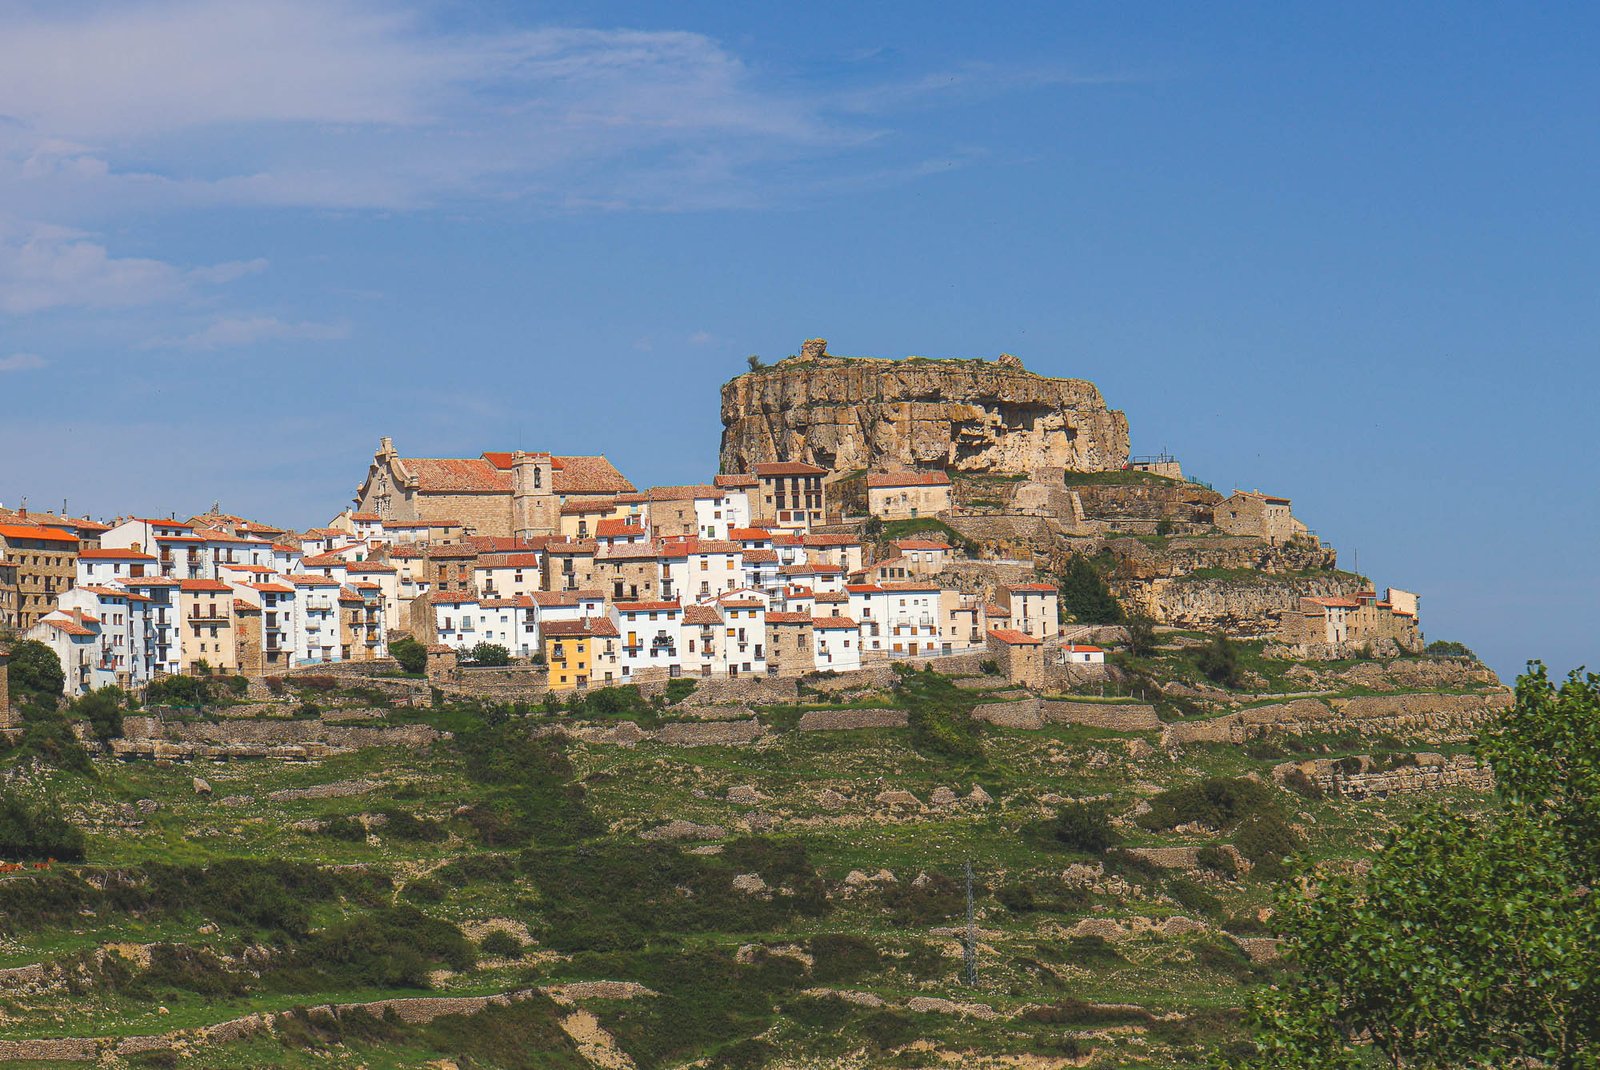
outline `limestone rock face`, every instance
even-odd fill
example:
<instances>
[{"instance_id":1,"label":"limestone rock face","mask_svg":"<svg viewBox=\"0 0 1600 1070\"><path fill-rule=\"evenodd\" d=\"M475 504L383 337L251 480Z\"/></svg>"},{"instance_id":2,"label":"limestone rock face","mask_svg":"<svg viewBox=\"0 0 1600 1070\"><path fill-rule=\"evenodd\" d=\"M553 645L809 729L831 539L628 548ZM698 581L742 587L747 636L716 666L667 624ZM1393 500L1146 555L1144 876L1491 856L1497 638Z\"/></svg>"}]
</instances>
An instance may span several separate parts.
<instances>
[{"instance_id":1,"label":"limestone rock face","mask_svg":"<svg viewBox=\"0 0 1600 1070\"><path fill-rule=\"evenodd\" d=\"M942 469L959 472L1032 472L1041 468L1098 471L1123 468L1129 456L1128 424L1124 413L1108 409L1098 389L1086 380L1049 378L1026 371L1019 359L1006 355L999 361L851 358L827 356L824 340L810 340L800 355L731 380L722 388L722 472L747 472L757 463L802 460L841 472L857 470Z\"/></svg>"}]
</instances>

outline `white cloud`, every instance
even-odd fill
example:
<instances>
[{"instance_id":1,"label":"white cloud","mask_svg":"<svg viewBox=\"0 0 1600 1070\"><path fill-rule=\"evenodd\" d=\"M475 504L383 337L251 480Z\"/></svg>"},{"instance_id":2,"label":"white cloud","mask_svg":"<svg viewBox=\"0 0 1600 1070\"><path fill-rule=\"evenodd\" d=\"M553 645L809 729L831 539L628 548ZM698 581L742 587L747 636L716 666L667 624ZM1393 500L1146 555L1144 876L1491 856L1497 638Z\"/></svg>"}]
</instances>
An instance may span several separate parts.
<instances>
[{"instance_id":1,"label":"white cloud","mask_svg":"<svg viewBox=\"0 0 1600 1070\"><path fill-rule=\"evenodd\" d=\"M48 363L40 355L29 353L16 353L0 358L0 373L33 370L45 367Z\"/></svg>"},{"instance_id":2,"label":"white cloud","mask_svg":"<svg viewBox=\"0 0 1600 1070\"><path fill-rule=\"evenodd\" d=\"M222 264L186 270L158 259L114 256L107 248L80 231L44 224L11 222L0 216L0 312L19 314L66 306L100 308L132 307L177 299L188 293L194 284L222 284L265 268L266 260Z\"/></svg>"},{"instance_id":3,"label":"white cloud","mask_svg":"<svg viewBox=\"0 0 1600 1070\"><path fill-rule=\"evenodd\" d=\"M407 209L461 197L524 198L551 208L674 208L747 203L752 182L769 169L866 145L876 132L828 114L854 108L815 88L781 91L764 87L739 58L710 37L690 32L545 28L440 34L420 14L356 0L266 0L220 5L203 0L146 0L39 8L34 15L0 14L0 200L19 214L59 218L63 213L218 204Z\"/></svg>"},{"instance_id":4,"label":"white cloud","mask_svg":"<svg viewBox=\"0 0 1600 1070\"><path fill-rule=\"evenodd\" d=\"M274 317L260 316L239 318L231 317L218 318L200 330L176 339L154 340L146 344L145 348L178 349L193 351L208 351L245 346L268 341L326 341L348 337L349 331L346 325L309 322L287 322Z\"/></svg>"},{"instance_id":5,"label":"white cloud","mask_svg":"<svg viewBox=\"0 0 1600 1070\"><path fill-rule=\"evenodd\" d=\"M705 345L713 343L716 339L714 335L705 330L697 330L688 336L687 340L690 344L697 345Z\"/></svg>"}]
</instances>

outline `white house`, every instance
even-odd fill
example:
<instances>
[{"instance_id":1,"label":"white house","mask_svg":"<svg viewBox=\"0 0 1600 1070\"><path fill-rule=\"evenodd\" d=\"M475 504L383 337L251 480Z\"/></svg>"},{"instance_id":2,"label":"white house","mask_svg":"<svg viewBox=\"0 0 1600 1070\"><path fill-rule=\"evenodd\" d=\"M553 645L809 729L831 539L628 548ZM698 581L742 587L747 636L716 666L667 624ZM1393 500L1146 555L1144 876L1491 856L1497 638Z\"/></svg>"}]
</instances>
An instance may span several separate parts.
<instances>
[{"instance_id":1,"label":"white house","mask_svg":"<svg viewBox=\"0 0 1600 1070\"><path fill-rule=\"evenodd\" d=\"M817 669L844 672L858 670L861 666L860 628L856 621L848 617L838 616L821 616L813 618L814 665Z\"/></svg>"},{"instance_id":2,"label":"white house","mask_svg":"<svg viewBox=\"0 0 1600 1070\"><path fill-rule=\"evenodd\" d=\"M665 598L677 598L693 602L705 602L742 586L745 579L742 563L742 549L738 543L726 540L688 539L664 539L658 558L662 575L661 592Z\"/></svg>"},{"instance_id":3,"label":"white house","mask_svg":"<svg viewBox=\"0 0 1600 1070\"><path fill-rule=\"evenodd\" d=\"M621 679L626 682L653 670L660 670L660 675L679 676L682 671L678 645L681 639L683 607L678 601L614 602L609 615L621 638Z\"/></svg>"},{"instance_id":4,"label":"white house","mask_svg":"<svg viewBox=\"0 0 1600 1070\"><path fill-rule=\"evenodd\" d=\"M1061 647L1061 663L1066 664L1103 664L1105 659L1105 651L1097 646L1087 645L1068 644Z\"/></svg>"},{"instance_id":5,"label":"white house","mask_svg":"<svg viewBox=\"0 0 1600 1070\"><path fill-rule=\"evenodd\" d=\"M155 556L127 548L87 548L80 551L77 562L76 582L80 585L107 585L129 577L155 576L160 574L157 560Z\"/></svg>"}]
</instances>

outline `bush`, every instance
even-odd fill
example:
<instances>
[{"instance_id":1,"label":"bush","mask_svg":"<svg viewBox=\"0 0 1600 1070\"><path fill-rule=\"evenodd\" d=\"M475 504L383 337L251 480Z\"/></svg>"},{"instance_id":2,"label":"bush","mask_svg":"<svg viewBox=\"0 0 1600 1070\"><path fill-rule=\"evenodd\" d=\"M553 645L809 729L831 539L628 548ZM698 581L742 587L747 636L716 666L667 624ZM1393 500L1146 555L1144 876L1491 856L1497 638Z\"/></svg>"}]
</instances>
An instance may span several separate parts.
<instances>
[{"instance_id":1,"label":"bush","mask_svg":"<svg viewBox=\"0 0 1600 1070\"><path fill-rule=\"evenodd\" d=\"M388 653L397 661L404 672L414 674L424 673L426 669L427 655L426 647L415 639L405 635L388 643Z\"/></svg>"},{"instance_id":2,"label":"bush","mask_svg":"<svg viewBox=\"0 0 1600 1070\"><path fill-rule=\"evenodd\" d=\"M471 663L478 666L491 667L503 667L510 664L511 657L510 652L505 646L486 642L480 642L471 649L469 656Z\"/></svg>"},{"instance_id":3,"label":"bush","mask_svg":"<svg viewBox=\"0 0 1600 1070\"><path fill-rule=\"evenodd\" d=\"M1425 650L1427 654L1438 656L1445 656L1464 657L1478 660L1476 654L1464 644L1456 641L1436 640L1427 644Z\"/></svg>"},{"instance_id":4,"label":"bush","mask_svg":"<svg viewBox=\"0 0 1600 1070\"><path fill-rule=\"evenodd\" d=\"M1201 672L1214 683L1227 688L1237 688L1242 680L1236 645L1224 634L1217 631L1206 646L1202 647L1197 658L1197 665Z\"/></svg>"},{"instance_id":5,"label":"bush","mask_svg":"<svg viewBox=\"0 0 1600 1070\"><path fill-rule=\"evenodd\" d=\"M1155 832L1194 822L1219 831L1231 830L1250 815L1274 806L1274 790L1259 782L1245 778L1217 778L1203 780L1163 791L1150 799L1150 810L1137 819L1140 825Z\"/></svg>"},{"instance_id":6,"label":"bush","mask_svg":"<svg viewBox=\"0 0 1600 1070\"><path fill-rule=\"evenodd\" d=\"M1236 877L1238 873L1237 863L1233 854L1215 845L1207 845L1197 851L1197 864L1201 868L1228 878Z\"/></svg>"},{"instance_id":7,"label":"bush","mask_svg":"<svg viewBox=\"0 0 1600 1070\"><path fill-rule=\"evenodd\" d=\"M366 842L367 831L363 823L354 817L340 816L328 820L319 830L320 835L347 842Z\"/></svg>"},{"instance_id":8,"label":"bush","mask_svg":"<svg viewBox=\"0 0 1600 1070\"><path fill-rule=\"evenodd\" d=\"M343 988L428 987L428 974L439 965L460 971L473 965L476 957L473 948L454 925L429 917L410 907L401 906L374 911L316 932L269 970L264 979L278 991L304 992Z\"/></svg>"},{"instance_id":9,"label":"bush","mask_svg":"<svg viewBox=\"0 0 1600 1070\"><path fill-rule=\"evenodd\" d=\"M1098 855L1120 842L1121 838L1111 823L1109 807L1103 803L1070 803L1060 808L1050 826L1051 836L1056 843L1068 849Z\"/></svg>"},{"instance_id":10,"label":"bush","mask_svg":"<svg viewBox=\"0 0 1600 1070\"><path fill-rule=\"evenodd\" d=\"M898 677L894 686L897 705L907 710L912 746L925 756L949 759L974 765L983 763L984 753L977 724L971 717L972 695L957 688L947 677L931 672L918 672L897 665Z\"/></svg>"},{"instance_id":11,"label":"bush","mask_svg":"<svg viewBox=\"0 0 1600 1070\"><path fill-rule=\"evenodd\" d=\"M1183 877L1174 877L1167 881L1167 894L1181 906L1204 917L1221 918L1224 913L1220 900L1196 881Z\"/></svg>"},{"instance_id":12,"label":"bush","mask_svg":"<svg viewBox=\"0 0 1600 1070\"><path fill-rule=\"evenodd\" d=\"M1322 790L1311 777L1297 768L1287 770L1281 782L1284 788L1309 800L1320 800L1324 794Z\"/></svg>"},{"instance_id":13,"label":"bush","mask_svg":"<svg viewBox=\"0 0 1600 1070\"><path fill-rule=\"evenodd\" d=\"M88 754L75 735L67 718L55 705L45 706L25 706L22 711L24 727L23 736L14 754L19 762L32 761L66 771L93 776L93 766Z\"/></svg>"},{"instance_id":14,"label":"bush","mask_svg":"<svg viewBox=\"0 0 1600 1070\"><path fill-rule=\"evenodd\" d=\"M1094 935L1069 937L1063 946L1063 960L1071 964L1087 967L1103 967L1115 965L1123 962L1122 957L1111 943L1102 937Z\"/></svg>"},{"instance_id":15,"label":"bush","mask_svg":"<svg viewBox=\"0 0 1600 1070\"><path fill-rule=\"evenodd\" d=\"M145 699L148 704L182 707L199 707L205 705L209 698L209 688L204 680L186 674L177 674L163 677L152 681L146 686Z\"/></svg>"},{"instance_id":16,"label":"bush","mask_svg":"<svg viewBox=\"0 0 1600 1070\"><path fill-rule=\"evenodd\" d=\"M120 688L110 685L93 690L73 703L71 716L88 721L95 737L103 742L123 735L123 717L121 707L126 695Z\"/></svg>"},{"instance_id":17,"label":"bush","mask_svg":"<svg viewBox=\"0 0 1600 1070\"><path fill-rule=\"evenodd\" d=\"M65 676L59 659L53 650L44 643L33 640L22 640L11 645L11 659L7 671L11 701L18 706L33 704L53 706L57 704L64 692Z\"/></svg>"},{"instance_id":18,"label":"bush","mask_svg":"<svg viewBox=\"0 0 1600 1070\"><path fill-rule=\"evenodd\" d=\"M1122 622L1124 614L1121 606L1111 594L1104 575L1115 564L1108 555L1098 564L1081 555L1073 555L1059 580L1061 610L1075 621L1087 624L1114 624Z\"/></svg>"},{"instance_id":19,"label":"bush","mask_svg":"<svg viewBox=\"0 0 1600 1070\"><path fill-rule=\"evenodd\" d=\"M1138 614L1127 619L1126 628L1128 635L1128 649L1131 654L1142 657L1152 653L1157 647L1154 622L1149 616Z\"/></svg>"},{"instance_id":20,"label":"bush","mask_svg":"<svg viewBox=\"0 0 1600 1070\"><path fill-rule=\"evenodd\" d=\"M1291 827L1281 815L1272 811L1262 811L1251 815L1242 821L1234 837L1234 845L1243 856L1257 866L1279 864L1288 856L1304 847L1303 837Z\"/></svg>"},{"instance_id":21,"label":"bush","mask_svg":"<svg viewBox=\"0 0 1600 1070\"><path fill-rule=\"evenodd\" d=\"M676 678L668 681L664 692L666 705L675 705L681 702L694 692L697 687L697 681L691 678Z\"/></svg>"},{"instance_id":22,"label":"bush","mask_svg":"<svg viewBox=\"0 0 1600 1070\"><path fill-rule=\"evenodd\" d=\"M486 934L480 942L479 948L484 955L495 958L520 959L524 952L524 945L518 937L504 929L495 929Z\"/></svg>"},{"instance_id":23,"label":"bush","mask_svg":"<svg viewBox=\"0 0 1600 1070\"><path fill-rule=\"evenodd\" d=\"M870 973L880 964L877 950L869 940L852 934L829 934L816 935L810 942L810 950L814 960L812 971L812 978L819 983L846 983L853 982Z\"/></svg>"},{"instance_id":24,"label":"bush","mask_svg":"<svg viewBox=\"0 0 1600 1070\"><path fill-rule=\"evenodd\" d=\"M50 803L33 805L10 788L0 788L0 858L8 860L44 860L83 861L85 838L83 832L65 819L57 807Z\"/></svg>"}]
</instances>

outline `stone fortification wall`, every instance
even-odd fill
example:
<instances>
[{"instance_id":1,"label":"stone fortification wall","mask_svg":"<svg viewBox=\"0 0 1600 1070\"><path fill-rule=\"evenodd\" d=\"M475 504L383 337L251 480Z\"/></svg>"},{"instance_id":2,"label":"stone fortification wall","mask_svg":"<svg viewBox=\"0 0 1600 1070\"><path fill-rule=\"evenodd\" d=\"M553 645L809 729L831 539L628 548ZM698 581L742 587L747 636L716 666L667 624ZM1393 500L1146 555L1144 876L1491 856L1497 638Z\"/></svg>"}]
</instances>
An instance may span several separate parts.
<instances>
[{"instance_id":1,"label":"stone fortification wall","mask_svg":"<svg viewBox=\"0 0 1600 1070\"><path fill-rule=\"evenodd\" d=\"M1128 429L1125 414L1108 409L1098 389L1086 380L1048 378L1028 372L1016 361L841 358L825 355L825 343L815 339L804 347L802 355L732 380L722 387L722 472L746 472L762 462L803 461L836 471L916 469L1025 473L1044 466L1093 471L1120 469L1128 460Z\"/></svg>"}]
</instances>

